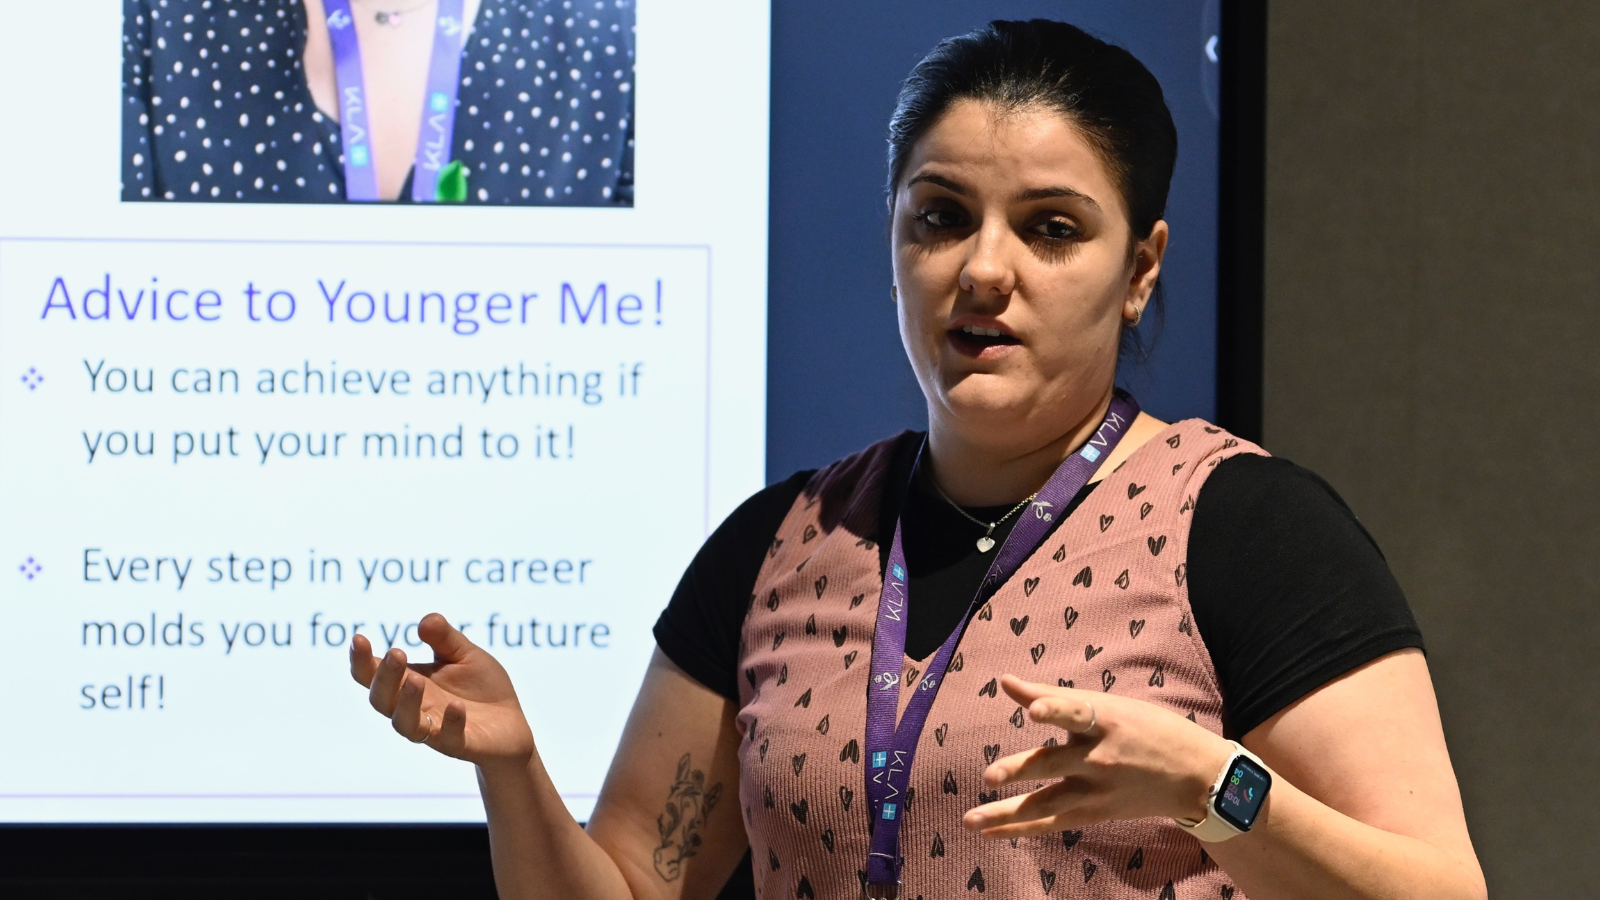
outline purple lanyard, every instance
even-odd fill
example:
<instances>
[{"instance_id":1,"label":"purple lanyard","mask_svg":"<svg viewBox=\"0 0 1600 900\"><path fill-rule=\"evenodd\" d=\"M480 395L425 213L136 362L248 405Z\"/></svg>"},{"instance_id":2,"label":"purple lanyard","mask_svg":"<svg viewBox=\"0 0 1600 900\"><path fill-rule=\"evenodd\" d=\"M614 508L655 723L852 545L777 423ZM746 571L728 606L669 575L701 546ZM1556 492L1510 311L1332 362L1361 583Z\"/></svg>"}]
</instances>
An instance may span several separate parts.
<instances>
[{"instance_id":1,"label":"purple lanyard","mask_svg":"<svg viewBox=\"0 0 1600 900\"><path fill-rule=\"evenodd\" d=\"M427 85L413 171L412 199L417 202L435 202L439 172L449 161L459 83L462 42L464 0L439 0L429 67ZM370 138L370 131L361 52L349 0L326 0L327 25L334 55L345 165L346 199L353 201L380 201Z\"/></svg>"},{"instance_id":2,"label":"purple lanyard","mask_svg":"<svg viewBox=\"0 0 1600 900\"><path fill-rule=\"evenodd\" d=\"M897 728L896 721L907 629L908 576L902 542L902 524L897 520L878 608L871 660L866 729L866 788L872 836L867 865L867 897L894 900L898 895L903 858L899 851L899 833L910 771L918 742L945 672L965 627L966 619L953 630L934 655ZM1083 488L1140 412L1134 398L1119 392L1113 396L1104 420L1087 442L1062 463L1034 499L1001 546L968 610L981 606L1018 570L1050 529L1055 518Z\"/></svg>"}]
</instances>

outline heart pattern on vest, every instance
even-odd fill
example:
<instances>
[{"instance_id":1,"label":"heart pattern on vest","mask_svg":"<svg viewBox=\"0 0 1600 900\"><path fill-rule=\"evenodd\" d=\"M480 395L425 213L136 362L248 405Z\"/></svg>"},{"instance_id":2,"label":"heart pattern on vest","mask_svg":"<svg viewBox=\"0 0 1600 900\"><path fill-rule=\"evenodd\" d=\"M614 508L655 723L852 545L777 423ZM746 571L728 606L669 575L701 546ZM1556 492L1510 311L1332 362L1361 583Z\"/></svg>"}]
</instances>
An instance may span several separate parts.
<instances>
[{"instance_id":1,"label":"heart pattern on vest","mask_svg":"<svg viewBox=\"0 0 1600 900\"><path fill-rule=\"evenodd\" d=\"M859 700L841 698L861 676L831 668L837 658L847 672L871 651L874 611L860 607L881 588L882 558L874 541L849 531L850 526L823 527L823 509L844 509L820 494L801 498L767 548L771 559L748 597L752 601L740 641L741 720L758 759L746 755L743 796L761 798L746 810L746 828L757 851L769 849L769 864L776 867L783 847L784 870L758 871L757 884L770 899L793 895L798 900L854 893L847 880L853 868L809 878L815 866L796 854L818 846L809 842L815 834L829 854L859 860L868 831L851 813L864 761ZM1220 442L1205 439L1197 422L1176 426L1122 465L1108 490L1088 495L1075 519L1068 517L1055 548L1040 548L973 618L1006 623L1012 636L986 625L968 628L945 676L961 678L964 651L974 651L974 671L1014 672L1025 656L1036 674L1034 679L1074 689L1077 664L1063 653L1084 639L1087 678L1099 664L1101 690L1162 703L1215 732L1220 701L1214 686L1196 685L1205 670L1206 656L1183 592L1187 574L1183 557L1194 499ZM915 863L907 862L907 897L947 897L958 890L959 870L970 873L964 893L1024 894L1036 874L1041 893L1052 899L1063 878L1079 870L1091 884L1101 857L1115 875L1101 886L1118 892L1128 887L1147 900L1175 900L1175 885L1216 900L1225 874L1203 856L1197 869L1192 853L1146 865L1142 847L1162 846L1170 825L1140 823L1125 838L1102 834L1102 826L1060 832L1062 841L977 842L962 831L952 849L926 817L940 817L1001 798L979 782L964 797L959 791L979 750L987 766L1020 749L1069 743L1031 720L1024 704L1003 715L1017 732L1013 742L983 743L993 726L973 727L974 705L993 698L998 709L998 678L979 679L980 688L956 685L930 728L936 747L924 746L930 770L901 789L907 839L930 849L923 862L956 857L951 868L927 868L914 876ZM900 706L914 694L922 668L909 661L900 667ZM814 781L833 778L843 816L831 812ZM767 756L791 759L792 782L764 763ZM1095 858L1073 863L1063 855L1084 846ZM827 744L838 711L842 745ZM1072 576L1043 579L1053 563ZM913 791L924 794L916 815L910 813ZM821 556L811 576L793 576ZM1150 555L1131 552L1141 541Z\"/></svg>"}]
</instances>

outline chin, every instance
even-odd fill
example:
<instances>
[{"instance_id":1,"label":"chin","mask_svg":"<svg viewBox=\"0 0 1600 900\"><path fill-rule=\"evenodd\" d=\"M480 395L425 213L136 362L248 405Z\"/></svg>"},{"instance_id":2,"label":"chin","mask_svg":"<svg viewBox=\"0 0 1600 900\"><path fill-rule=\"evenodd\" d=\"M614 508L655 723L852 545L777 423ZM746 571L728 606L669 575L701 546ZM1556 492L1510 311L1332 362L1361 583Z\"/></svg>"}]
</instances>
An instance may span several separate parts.
<instances>
[{"instance_id":1,"label":"chin","mask_svg":"<svg viewBox=\"0 0 1600 900\"><path fill-rule=\"evenodd\" d=\"M1013 384L1007 384L1007 379L992 375L968 375L944 392L944 404L956 420L964 425L988 428L1021 424L1037 406L1037 399L1033 393Z\"/></svg>"}]
</instances>

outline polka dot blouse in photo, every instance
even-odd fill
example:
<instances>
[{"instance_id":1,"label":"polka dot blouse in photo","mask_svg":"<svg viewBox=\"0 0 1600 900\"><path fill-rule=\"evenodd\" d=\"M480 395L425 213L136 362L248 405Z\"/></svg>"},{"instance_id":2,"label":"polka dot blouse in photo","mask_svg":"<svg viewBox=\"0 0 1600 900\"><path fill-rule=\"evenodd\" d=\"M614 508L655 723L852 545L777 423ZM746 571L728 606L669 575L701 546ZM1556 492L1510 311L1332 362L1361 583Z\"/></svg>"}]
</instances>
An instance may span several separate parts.
<instances>
[{"instance_id":1,"label":"polka dot blouse in photo","mask_svg":"<svg viewBox=\"0 0 1600 900\"><path fill-rule=\"evenodd\" d=\"M345 195L339 125L317 109L306 86L301 59L308 24L302 0L124 0L122 199L236 202L343 202ZM464 48L452 157L469 169L467 203L508 205L627 206L632 204L634 0L484 0ZM401 201L410 197L409 180Z\"/></svg>"}]
</instances>

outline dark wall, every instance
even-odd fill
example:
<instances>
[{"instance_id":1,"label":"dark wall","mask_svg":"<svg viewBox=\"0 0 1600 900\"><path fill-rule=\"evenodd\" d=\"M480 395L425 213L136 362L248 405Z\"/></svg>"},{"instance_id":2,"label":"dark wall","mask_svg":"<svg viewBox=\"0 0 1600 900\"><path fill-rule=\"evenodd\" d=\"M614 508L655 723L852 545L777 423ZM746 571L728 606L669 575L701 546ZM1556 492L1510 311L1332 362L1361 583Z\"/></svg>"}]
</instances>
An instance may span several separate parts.
<instances>
[{"instance_id":1,"label":"dark wall","mask_svg":"<svg viewBox=\"0 0 1600 900\"><path fill-rule=\"evenodd\" d=\"M1267 447L1321 472L1342 492L1385 549L1421 620L1470 825L1496 899L1594 896L1600 872L1593 810L1600 806L1600 479L1594 467L1600 435L1600 312L1594 248L1600 240L1600 5L1592 1L1280 0L1269 7L1265 425Z\"/></svg>"}]
</instances>

